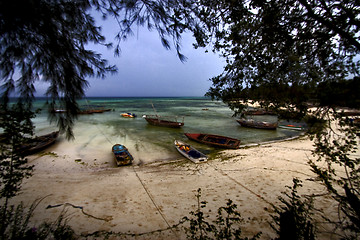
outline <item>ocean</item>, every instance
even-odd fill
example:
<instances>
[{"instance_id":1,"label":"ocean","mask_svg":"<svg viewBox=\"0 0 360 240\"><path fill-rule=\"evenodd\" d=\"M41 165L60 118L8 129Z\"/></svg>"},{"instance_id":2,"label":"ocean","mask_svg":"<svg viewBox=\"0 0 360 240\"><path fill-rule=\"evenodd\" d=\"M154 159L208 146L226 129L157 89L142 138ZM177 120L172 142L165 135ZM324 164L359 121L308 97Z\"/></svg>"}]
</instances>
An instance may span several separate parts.
<instances>
[{"instance_id":1,"label":"ocean","mask_svg":"<svg viewBox=\"0 0 360 240\"><path fill-rule=\"evenodd\" d=\"M111 111L96 114L80 115L79 116L74 129L75 137L75 143L81 143L82 147L85 148L95 142L94 138L98 139L96 147L103 151L111 153L111 148L113 144L117 143L125 145L131 151L143 162L144 159L157 160L166 160L180 157L173 145L175 139L181 140L187 142L199 150L207 154L218 151L218 149L188 140L183 133L205 133L221 135L236 138L241 140L242 144L258 143L286 138L296 136L299 132L285 129L269 130L264 130L241 127L236 121L232 111L222 102L216 101L203 97L140 98L134 97L135 98L106 97L102 98L96 97L90 97L78 102L82 106L99 106L111 109ZM34 120L37 135L45 134L58 128L54 124L49 123L44 99L39 98L35 101L34 106L43 109ZM178 129L163 127L149 125L142 116L145 115L154 115L155 111L159 116L177 116L177 120L184 121L184 126ZM276 116L266 116L253 116L257 119L267 121L277 121ZM120 116L120 113L132 112L136 114L138 118L125 118ZM66 141L63 136L62 141Z\"/></svg>"}]
</instances>

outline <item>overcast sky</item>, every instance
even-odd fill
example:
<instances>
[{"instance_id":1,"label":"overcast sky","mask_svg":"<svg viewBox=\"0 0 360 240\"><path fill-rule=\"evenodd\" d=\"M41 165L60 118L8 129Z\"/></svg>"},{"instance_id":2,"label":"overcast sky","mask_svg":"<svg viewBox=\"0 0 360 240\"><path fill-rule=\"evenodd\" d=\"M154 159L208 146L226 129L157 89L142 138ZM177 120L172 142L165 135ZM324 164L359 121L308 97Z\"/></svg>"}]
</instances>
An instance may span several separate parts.
<instances>
[{"instance_id":1,"label":"overcast sky","mask_svg":"<svg viewBox=\"0 0 360 240\"><path fill-rule=\"evenodd\" d=\"M222 72L224 61L217 55L211 52L205 53L205 49L194 49L192 45L194 41L190 34L184 35L182 43L182 53L188 58L186 62L182 63L177 56L175 49L167 50L162 46L160 39L156 31L149 32L146 28L135 28L135 35L131 37L126 41L121 44L121 53L120 57L114 57L113 50L108 50L102 46L92 47L96 51L102 54L104 59L108 59L111 65L116 65L118 69L117 73L113 75L109 74L105 79L97 79L99 78L88 79L90 86L86 92L87 96L142 97L169 96L203 96L211 85L210 78L218 75ZM117 31L116 24L108 20L106 22L98 21L103 27L102 33L105 35L108 41L113 41ZM45 90L46 86L38 85L36 95L42 95Z\"/></svg>"}]
</instances>

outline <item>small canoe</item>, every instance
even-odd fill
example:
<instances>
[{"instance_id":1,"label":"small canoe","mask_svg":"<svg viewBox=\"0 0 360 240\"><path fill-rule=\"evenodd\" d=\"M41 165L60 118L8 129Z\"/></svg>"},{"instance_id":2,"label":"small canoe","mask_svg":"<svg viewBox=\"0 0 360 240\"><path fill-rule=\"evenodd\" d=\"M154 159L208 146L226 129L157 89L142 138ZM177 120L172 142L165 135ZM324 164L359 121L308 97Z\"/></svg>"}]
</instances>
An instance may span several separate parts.
<instances>
[{"instance_id":1,"label":"small canoe","mask_svg":"<svg viewBox=\"0 0 360 240\"><path fill-rule=\"evenodd\" d=\"M202 143L218 147L225 148L235 149L239 148L240 144L240 140L237 139L224 136L208 134L194 133L185 133L186 136L191 140L193 140Z\"/></svg>"},{"instance_id":2,"label":"small canoe","mask_svg":"<svg viewBox=\"0 0 360 240\"><path fill-rule=\"evenodd\" d=\"M289 124L290 125L280 125L277 127L285 129L300 131L303 131L304 129L305 128L301 126L297 126Z\"/></svg>"},{"instance_id":3,"label":"small canoe","mask_svg":"<svg viewBox=\"0 0 360 240\"><path fill-rule=\"evenodd\" d=\"M18 151L24 156L30 155L38 152L48 147L53 144L56 140L59 134L59 131L55 131L48 134L40 136L34 137L35 138L29 140L28 142L21 146L19 150Z\"/></svg>"},{"instance_id":4,"label":"small canoe","mask_svg":"<svg viewBox=\"0 0 360 240\"><path fill-rule=\"evenodd\" d=\"M242 126L245 127L261 129L273 130L277 130L276 129L278 125L277 123L272 123L264 121L256 121L252 119L247 119L241 118L243 119L239 119L235 120Z\"/></svg>"},{"instance_id":5,"label":"small canoe","mask_svg":"<svg viewBox=\"0 0 360 240\"><path fill-rule=\"evenodd\" d=\"M175 128L179 128L183 126L184 126L184 122L178 122L175 118L175 121L167 119L169 118L167 117L163 117L155 115L144 115L143 118L150 124L156 126L168 127Z\"/></svg>"},{"instance_id":6,"label":"small canoe","mask_svg":"<svg viewBox=\"0 0 360 240\"><path fill-rule=\"evenodd\" d=\"M113 152L115 157L117 166L122 166L131 164L133 160L133 158L129 151L128 150L124 145L119 144L115 144L112 148L112 152Z\"/></svg>"},{"instance_id":7,"label":"small canoe","mask_svg":"<svg viewBox=\"0 0 360 240\"><path fill-rule=\"evenodd\" d=\"M192 161L192 162L197 163L206 162L208 158L207 156L191 146L190 145L178 140L175 140L174 143L175 147L178 151L181 154L185 157Z\"/></svg>"},{"instance_id":8,"label":"small canoe","mask_svg":"<svg viewBox=\"0 0 360 240\"><path fill-rule=\"evenodd\" d=\"M132 113L122 113L120 114L122 117L129 118L133 118L137 117L136 114Z\"/></svg>"}]
</instances>

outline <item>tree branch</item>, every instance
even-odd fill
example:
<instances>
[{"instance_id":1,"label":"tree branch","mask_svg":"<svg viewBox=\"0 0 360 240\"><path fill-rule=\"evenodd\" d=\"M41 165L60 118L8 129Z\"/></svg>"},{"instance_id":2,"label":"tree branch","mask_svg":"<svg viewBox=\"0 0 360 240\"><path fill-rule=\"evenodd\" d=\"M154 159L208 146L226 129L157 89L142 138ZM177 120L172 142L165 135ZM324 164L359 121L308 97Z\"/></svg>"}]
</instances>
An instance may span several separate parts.
<instances>
[{"instance_id":1,"label":"tree branch","mask_svg":"<svg viewBox=\"0 0 360 240\"><path fill-rule=\"evenodd\" d=\"M344 31L335 24L318 15L313 11L312 7L308 4L306 0L299 0L300 3L305 7L308 12L309 17L310 17L327 27L329 30L333 31L341 36L341 38L345 39L353 46L359 51L360 51L360 43L353 37L348 33Z\"/></svg>"}]
</instances>

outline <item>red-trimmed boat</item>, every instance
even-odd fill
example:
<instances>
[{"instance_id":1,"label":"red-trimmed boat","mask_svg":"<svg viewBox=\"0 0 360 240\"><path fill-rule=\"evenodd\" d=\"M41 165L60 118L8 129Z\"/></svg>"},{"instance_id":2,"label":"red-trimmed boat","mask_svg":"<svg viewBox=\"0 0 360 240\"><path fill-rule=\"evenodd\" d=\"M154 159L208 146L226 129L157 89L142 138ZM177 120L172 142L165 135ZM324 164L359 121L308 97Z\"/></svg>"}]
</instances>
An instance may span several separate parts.
<instances>
[{"instance_id":1,"label":"red-trimmed boat","mask_svg":"<svg viewBox=\"0 0 360 240\"><path fill-rule=\"evenodd\" d=\"M224 148L235 149L239 148L241 141L237 139L224 136L210 134L194 133L185 133L185 136L192 140L202 143L218 147Z\"/></svg>"}]
</instances>

